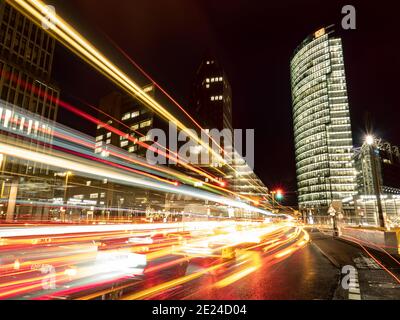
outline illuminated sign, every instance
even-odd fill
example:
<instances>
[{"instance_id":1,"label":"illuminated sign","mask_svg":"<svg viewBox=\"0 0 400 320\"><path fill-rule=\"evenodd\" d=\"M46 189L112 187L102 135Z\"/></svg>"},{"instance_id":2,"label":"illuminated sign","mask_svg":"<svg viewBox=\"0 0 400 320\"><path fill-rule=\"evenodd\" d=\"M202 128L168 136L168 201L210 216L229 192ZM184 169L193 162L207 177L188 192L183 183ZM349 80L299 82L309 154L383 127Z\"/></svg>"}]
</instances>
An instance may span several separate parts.
<instances>
[{"instance_id":1,"label":"illuminated sign","mask_svg":"<svg viewBox=\"0 0 400 320\"><path fill-rule=\"evenodd\" d=\"M325 34L325 28L322 28L318 30L314 33L315 38L317 38Z\"/></svg>"}]
</instances>

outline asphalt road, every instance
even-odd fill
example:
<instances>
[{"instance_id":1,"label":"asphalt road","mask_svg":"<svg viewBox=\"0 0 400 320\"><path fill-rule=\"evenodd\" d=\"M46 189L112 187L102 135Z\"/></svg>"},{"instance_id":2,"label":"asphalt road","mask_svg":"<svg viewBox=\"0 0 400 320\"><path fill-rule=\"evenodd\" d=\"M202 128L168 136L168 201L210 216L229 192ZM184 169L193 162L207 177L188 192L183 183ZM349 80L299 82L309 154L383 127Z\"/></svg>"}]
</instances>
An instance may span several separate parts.
<instances>
[{"instance_id":1,"label":"asphalt road","mask_svg":"<svg viewBox=\"0 0 400 320\"><path fill-rule=\"evenodd\" d=\"M238 250L236 258L228 261L202 258L192 258L183 274L176 275L165 271L157 273L157 275L143 280L131 279L98 287L71 296L65 295L66 300L94 294L91 298L120 299L152 299L229 300L233 299L244 300L321 300L342 299L347 300L390 299L400 299L400 260L374 250L362 248L356 244L333 238L331 234L312 228L307 228L311 241L303 245L294 245L299 242L297 238L276 250L263 250L263 246L254 249L244 248ZM343 269L350 266L356 271L351 277L352 284L350 288L342 286L346 274ZM109 294L110 287L116 288L120 286L124 288ZM19 297L25 299L36 298L34 294ZM285 237L292 233L294 229L287 229ZM54 298L49 291L46 298ZM106 291L106 295L100 295L101 290ZM89 278L84 280L91 282Z\"/></svg>"},{"instance_id":2,"label":"asphalt road","mask_svg":"<svg viewBox=\"0 0 400 320\"><path fill-rule=\"evenodd\" d=\"M311 300L316 299L333 299L335 291L339 282L339 271L332 263L321 254L319 250L309 243L282 261L271 265L267 257L263 257L263 254L259 252L253 252L255 258L260 260L261 266L257 270L227 286L219 288L214 285L224 274L217 276L211 275L205 275L195 281L189 282L173 289L168 292L152 297L154 299L227 299L279 300L286 299L296 300L299 299ZM202 268L193 263L189 266L188 271Z\"/></svg>"},{"instance_id":3,"label":"asphalt road","mask_svg":"<svg viewBox=\"0 0 400 320\"><path fill-rule=\"evenodd\" d=\"M198 299L202 300L215 299L243 299L266 300L328 300L333 299L354 300L400 299L400 285L395 277L400 278L400 265L393 258L379 252L370 249L366 251L354 244L333 238L332 235L323 233L316 229L309 229L311 242L282 261L271 265L261 253L254 253L261 262L261 267L255 271L225 287L219 288L214 284L219 281L214 275L205 275L200 278L171 289L167 292L150 297L154 299ZM343 267L350 266L355 267L355 284L354 288L342 287L343 278L347 275ZM189 268L197 269L193 263Z\"/></svg>"}]
</instances>

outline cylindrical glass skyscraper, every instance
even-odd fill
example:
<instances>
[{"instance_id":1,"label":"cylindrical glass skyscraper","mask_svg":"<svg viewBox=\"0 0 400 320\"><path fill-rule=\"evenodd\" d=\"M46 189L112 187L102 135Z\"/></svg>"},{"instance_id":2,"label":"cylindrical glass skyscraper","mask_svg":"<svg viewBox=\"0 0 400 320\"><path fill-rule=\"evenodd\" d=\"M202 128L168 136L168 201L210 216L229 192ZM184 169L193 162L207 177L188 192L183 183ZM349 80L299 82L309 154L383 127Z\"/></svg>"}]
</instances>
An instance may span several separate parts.
<instances>
[{"instance_id":1,"label":"cylindrical glass skyscraper","mask_svg":"<svg viewBox=\"0 0 400 320\"><path fill-rule=\"evenodd\" d=\"M319 214L327 214L327 208L333 200L344 198L355 194L355 170L353 156L353 147L347 91L341 39L334 36L332 28L328 27L320 29L305 39L295 51L291 61L291 80L296 166L299 207L301 211L309 211Z\"/></svg>"}]
</instances>

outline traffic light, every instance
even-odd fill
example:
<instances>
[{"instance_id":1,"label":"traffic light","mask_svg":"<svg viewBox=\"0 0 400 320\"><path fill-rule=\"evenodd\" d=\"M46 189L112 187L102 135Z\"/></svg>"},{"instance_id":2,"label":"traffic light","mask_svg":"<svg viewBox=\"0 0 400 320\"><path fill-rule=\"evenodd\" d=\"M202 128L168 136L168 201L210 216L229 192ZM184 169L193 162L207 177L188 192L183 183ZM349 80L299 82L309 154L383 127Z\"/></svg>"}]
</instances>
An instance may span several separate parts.
<instances>
[{"instance_id":1,"label":"traffic light","mask_svg":"<svg viewBox=\"0 0 400 320\"><path fill-rule=\"evenodd\" d=\"M283 193L281 189L277 189L279 190L276 190L276 199L279 200L279 201L283 199Z\"/></svg>"}]
</instances>

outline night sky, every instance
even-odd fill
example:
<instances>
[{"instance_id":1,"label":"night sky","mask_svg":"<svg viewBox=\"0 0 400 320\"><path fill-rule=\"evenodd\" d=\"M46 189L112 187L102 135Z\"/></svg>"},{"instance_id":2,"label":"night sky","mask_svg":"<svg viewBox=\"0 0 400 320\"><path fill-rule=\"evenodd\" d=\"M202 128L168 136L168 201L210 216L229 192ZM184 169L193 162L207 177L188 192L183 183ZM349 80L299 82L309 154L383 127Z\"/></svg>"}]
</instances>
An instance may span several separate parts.
<instances>
[{"instance_id":1,"label":"night sky","mask_svg":"<svg viewBox=\"0 0 400 320\"><path fill-rule=\"evenodd\" d=\"M367 129L395 144L400 145L400 133L398 105L400 65L398 11L390 1L308 1L190 0L65 0L47 2L54 5L59 13L112 58L141 84L146 83L114 47L108 36L125 51L182 104L188 107L192 85L199 62L206 51L213 52L226 71L233 90L233 106L234 128L254 128L256 142L255 157L255 171L269 188L282 187L287 193L286 204L294 204L296 186L290 88L289 60L294 49L307 35L324 26L335 24L338 34L342 36L354 141L355 146L360 144ZM77 97L98 105L99 98L113 90L113 86L107 80L71 54L60 45L57 49L53 71L53 77L62 90L62 98L92 112L79 102ZM341 8L347 4L355 5L357 30L341 30ZM94 128L61 110L58 121L94 135Z\"/></svg>"}]
</instances>

